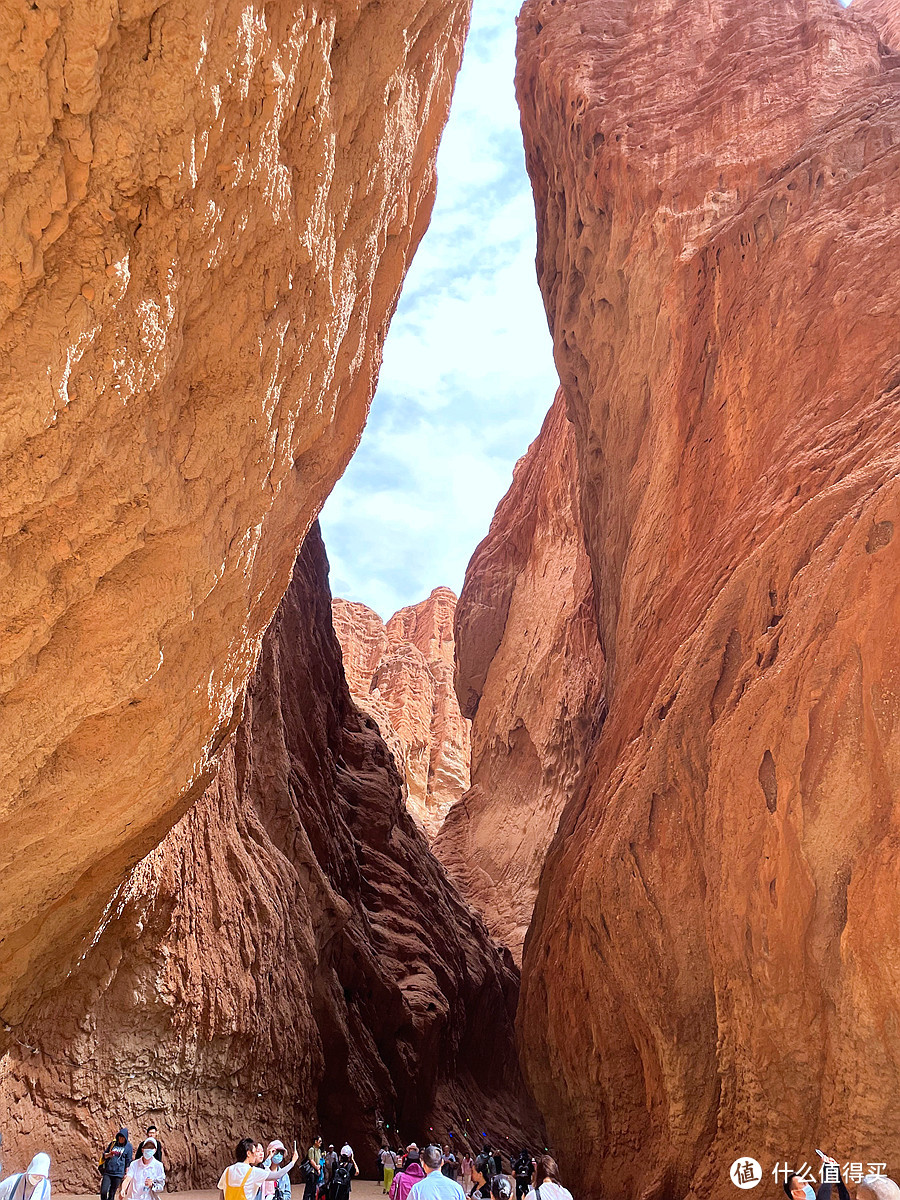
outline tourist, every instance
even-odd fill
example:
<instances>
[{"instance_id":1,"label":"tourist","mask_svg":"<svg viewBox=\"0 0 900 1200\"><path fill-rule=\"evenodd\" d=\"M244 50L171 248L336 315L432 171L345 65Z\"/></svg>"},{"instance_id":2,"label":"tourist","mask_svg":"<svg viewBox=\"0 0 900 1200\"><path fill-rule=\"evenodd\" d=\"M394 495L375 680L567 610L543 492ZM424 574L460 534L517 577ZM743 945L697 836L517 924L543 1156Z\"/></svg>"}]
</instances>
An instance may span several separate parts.
<instances>
[{"instance_id":1,"label":"tourist","mask_svg":"<svg viewBox=\"0 0 900 1200\"><path fill-rule=\"evenodd\" d=\"M865 1175L858 1184L856 1194L858 1200L900 1200L900 1187L891 1179L886 1176L874 1175Z\"/></svg>"},{"instance_id":2,"label":"tourist","mask_svg":"<svg viewBox=\"0 0 900 1200\"><path fill-rule=\"evenodd\" d=\"M492 1154L494 1165L494 1169L493 1174L498 1175L504 1174L503 1173L502 1152L498 1149L493 1151Z\"/></svg>"},{"instance_id":3,"label":"tourist","mask_svg":"<svg viewBox=\"0 0 900 1200\"><path fill-rule=\"evenodd\" d=\"M459 1184L441 1172L445 1155L439 1145L428 1145L421 1153L421 1162L425 1177L415 1184L409 1194L410 1200L465 1200L465 1194Z\"/></svg>"},{"instance_id":4,"label":"tourist","mask_svg":"<svg viewBox=\"0 0 900 1200\"><path fill-rule=\"evenodd\" d=\"M157 1142L154 1138L148 1137L141 1143L140 1152L130 1165L124 1179L121 1192L122 1200L151 1200L155 1193L165 1191L165 1173L162 1163L156 1159Z\"/></svg>"},{"instance_id":5,"label":"tourist","mask_svg":"<svg viewBox=\"0 0 900 1200\"><path fill-rule=\"evenodd\" d=\"M503 1174L497 1174L492 1177L490 1187L490 1194L493 1200L511 1200L512 1194L512 1185L508 1177Z\"/></svg>"},{"instance_id":6,"label":"tourist","mask_svg":"<svg viewBox=\"0 0 900 1200\"><path fill-rule=\"evenodd\" d=\"M115 1196L134 1157L134 1151L129 1139L129 1130L123 1126L114 1139L106 1148L101 1156L99 1167L102 1176L100 1191L101 1200L115 1200Z\"/></svg>"},{"instance_id":7,"label":"tourist","mask_svg":"<svg viewBox=\"0 0 900 1200\"><path fill-rule=\"evenodd\" d=\"M425 1178L425 1174L421 1165L419 1153L417 1148L411 1148L416 1144L411 1144L407 1149L406 1158L402 1170L395 1174L389 1193L391 1200L406 1200L410 1192L417 1182Z\"/></svg>"},{"instance_id":8,"label":"tourist","mask_svg":"<svg viewBox=\"0 0 900 1200\"><path fill-rule=\"evenodd\" d=\"M49 1177L51 1160L48 1154L42 1152L35 1155L24 1173L11 1175L0 1183L0 1200L50 1200L51 1188Z\"/></svg>"},{"instance_id":9,"label":"tourist","mask_svg":"<svg viewBox=\"0 0 900 1200\"><path fill-rule=\"evenodd\" d=\"M276 1169L268 1170L261 1166L264 1151L261 1144L254 1139L245 1137L239 1142L235 1152L235 1162L224 1170L217 1185L224 1200L255 1200L257 1193L261 1190L262 1184L268 1180L277 1180L288 1174L296 1162L298 1157L295 1144L293 1156L289 1163Z\"/></svg>"},{"instance_id":10,"label":"tourist","mask_svg":"<svg viewBox=\"0 0 900 1200\"><path fill-rule=\"evenodd\" d=\"M832 1192L833 1186L837 1186L839 1200L850 1200L848 1191L843 1181L838 1179L835 1185L830 1182L822 1183L817 1191L796 1173L790 1173L782 1186L790 1200L832 1200ZM832 1158L824 1158L823 1163L838 1167L837 1161ZM865 1200L863 1192L859 1200Z\"/></svg>"},{"instance_id":11,"label":"tourist","mask_svg":"<svg viewBox=\"0 0 900 1200\"><path fill-rule=\"evenodd\" d=\"M316 1170L318 1176L321 1180L321 1170L323 1157L322 1150L323 1140L321 1136L317 1136L314 1141L308 1152L308 1158Z\"/></svg>"},{"instance_id":12,"label":"tourist","mask_svg":"<svg viewBox=\"0 0 900 1200\"><path fill-rule=\"evenodd\" d=\"M384 1146L379 1155L383 1172L383 1194L388 1195L396 1167L396 1160L393 1152L388 1146Z\"/></svg>"},{"instance_id":13,"label":"tourist","mask_svg":"<svg viewBox=\"0 0 900 1200\"><path fill-rule=\"evenodd\" d=\"M320 1184L320 1173L306 1154L300 1166L301 1181L304 1185L303 1200L316 1200L321 1191Z\"/></svg>"},{"instance_id":14,"label":"tourist","mask_svg":"<svg viewBox=\"0 0 900 1200\"><path fill-rule=\"evenodd\" d=\"M153 1139L156 1143L156 1152L154 1156L158 1163L162 1163L162 1143L160 1140L160 1131L154 1126L148 1126L146 1129L146 1136ZM140 1153L140 1149L138 1146L138 1153Z\"/></svg>"},{"instance_id":15,"label":"tourist","mask_svg":"<svg viewBox=\"0 0 900 1200\"><path fill-rule=\"evenodd\" d=\"M529 1189L535 1164L529 1151L524 1146L512 1165L516 1183L516 1200L522 1200Z\"/></svg>"},{"instance_id":16,"label":"tourist","mask_svg":"<svg viewBox=\"0 0 900 1200\"><path fill-rule=\"evenodd\" d=\"M463 1188L467 1193L472 1183L472 1174L473 1160L470 1152L466 1150L461 1161L461 1184Z\"/></svg>"},{"instance_id":17,"label":"tourist","mask_svg":"<svg viewBox=\"0 0 900 1200\"><path fill-rule=\"evenodd\" d=\"M323 1159L323 1175L326 1186L330 1183L333 1173L338 1161L338 1156L333 1144L329 1144Z\"/></svg>"},{"instance_id":18,"label":"tourist","mask_svg":"<svg viewBox=\"0 0 900 1200\"><path fill-rule=\"evenodd\" d=\"M291 1200L291 1185L289 1173L276 1180L267 1180L262 1184L261 1193L266 1200ZM273 1139L266 1147L266 1155L262 1165L268 1170L279 1169L284 1162L287 1152L284 1143L277 1139Z\"/></svg>"},{"instance_id":19,"label":"tourist","mask_svg":"<svg viewBox=\"0 0 900 1200\"><path fill-rule=\"evenodd\" d=\"M443 1153L443 1165L441 1169L443 1174L455 1182L458 1169L458 1162L452 1150L449 1146L445 1146ZM423 1159L423 1166L425 1165Z\"/></svg>"},{"instance_id":20,"label":"tourist","mask_svg":"<svg viewBox=\"0 0 900 1200\"><path fill-rule=\"evenodd\" d=\"M558 1167L554 1159L546 1153L536 1161L533 1174L533 1187L528 1193L527 1200L572 1200L571 1193L561 1185Z\"/></svg>"},{"instance_id":21,"label":"tourist","mask_svg":"<svg viewBox=\"0 0 900 1200\"><path fill-rule=\"evenodd\" d=\"M352 1180L360 1173L354 1158L352 1148L346 1143L342 1148L328 1188L328 1200L349 1200Z\"/></svg>"},{"instance_id":22,"label":"tourist","mask_svg":"<svg viewBox=\"0 0 900 1200\"><path fill-rule=\"evenodd\" d=\"M494 1164L492 1155L484 1153L479 1155L475 1158L472 1168L472 1187L469 1193L469 1197L477 1197L487 1200L490 1196L490 1180L493 1175Z\"/></svg>"}]
</instances>

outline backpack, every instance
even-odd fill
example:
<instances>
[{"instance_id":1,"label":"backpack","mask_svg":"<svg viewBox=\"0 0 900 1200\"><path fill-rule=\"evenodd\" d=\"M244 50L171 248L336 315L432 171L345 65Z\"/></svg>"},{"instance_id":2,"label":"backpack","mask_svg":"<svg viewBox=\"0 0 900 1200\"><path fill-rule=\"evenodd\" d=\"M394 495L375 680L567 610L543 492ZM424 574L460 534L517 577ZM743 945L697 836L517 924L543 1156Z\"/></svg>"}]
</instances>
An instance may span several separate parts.
<instances>
[{"instance_id":1,"label":"backpack","mask_svg":"<svg viewBox=\"0 0 900 1200\"><path fill-rule=\"evenodd\" d=\"M318 1173L312 1163L305 1159L300 1168L300 1172L304 1182L308 1182L318 1177Z\"/></svg>"},{"instance_id":2,"label":"backpack","mask_svg":"<svg viewBox=\"0 0 900 1200\"><path fill-rule=\"evenodd\" d=\"M344 1193L345 1189L349 1188L350 1183L352 1178L349 1165L345 1163L339 1163L336 1167L332 1177L329 1195L333 1200Z\"/></svg>"}]
</instances>

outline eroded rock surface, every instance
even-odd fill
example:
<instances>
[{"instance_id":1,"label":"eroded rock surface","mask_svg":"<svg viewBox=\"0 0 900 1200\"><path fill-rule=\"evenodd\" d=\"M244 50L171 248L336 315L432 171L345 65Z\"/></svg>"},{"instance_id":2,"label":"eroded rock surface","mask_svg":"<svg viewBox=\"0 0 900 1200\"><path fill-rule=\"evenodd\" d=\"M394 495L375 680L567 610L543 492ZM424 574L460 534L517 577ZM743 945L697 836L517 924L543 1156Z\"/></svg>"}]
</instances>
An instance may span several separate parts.
<instances>
[{"instance_id":1,"label":"eroded rock surface","mask_svg":"<svg viewBox=\"0 0 900 1200\"><path fill-rule=\"evenodd\" d=\"M463 795L470 783L470 722L462 716L453 685L454 663L454 620L457 598L449 588L439 586L421 603L400 609L384 625L377 613L360 603L336 598L333 603L334 625L343 650L345 667L353 701L375 718L404 778L407 806L431 838L437 834L450 807Z\"/></svg>"},{"instance_id":2,"label":"eroded rock surface","mask_svg":"<svg viewBox=\"0 0 900 1200\"><path fill-rule=\"evenodd\" d=\"M607 721L587 772L564 813L546 864L523 965L520 1035L530 1079L577 1194L646 1200L723 1196L731 1161L750 1152L763 1163L806 1158L825 1141L845 1160L882 1161L895 1139L900 1057L898 838L900 617L900 357L895 318L900 292L900 66L865 15L822 0L716 0L704 5L631 0L528 0L519 19L517 87L539 222L538 269L578 448L582 511L606 666Z\"/></svg>"},{"instance_id":3,"label":"eroded rock surface","mask_svg":"<svg viewBox=\"0 0 900 1200\"><path fill-rule=\"evenodd\" d=\"M316 526L307 539L250 685L243 720L225 750L209 790L114 894L91 948L63 985L34 1008L0 1068L5 1160L16 1164L40 1144L53 1150L55 1175L70 1192L96 1188L95 1149L123 1119L138 1130L155 1120L165 1136L171 1181L178 1187L212 1187L242 1133L310 1138L315 1130L351 1141L363 1171L374 1174L379 1122L390 1124L393 1139L439 1137L481 1118L494 1138L540 1139L541 1126L519 1076L513 1033L518 973L453 887L402 803L400 777L372 719L356 709L349 697L331 619L325 555Z\"/></svg>"},{"instance_id":4,"label":"eroded rock surface","mask_svg":"<svg viewBox=\"0 0 900 1200\"><path fill-rule=\"evenodd\" d=\"M69 4L13 0L0 23L0 464L0 534L2 538L0 670L0 1012L13 1023L91 927L126 869L152 848L209 782L215 754L233 730L243 691L306 530L358 441L399 283L431 212L436 144L447 112L467 21L466 0L316 5L279 0L260 6L241 0L173 0L169 3Z\"/></svg>"},{"instance_id":5,"label":"eroded rock surface","mask_svg":"<svg viewBox=\"0 0 900 1200\"><path fill-rule=\"evenodd\" d=\"M488 534L473 555L456 612L457 687L472 718L472 787L447 817L433 848L472 904L483 914L490 930L520 961L543 862L562 810L584 768L587 754L603 724L603 659L597 639L591 576L580 523L574 438L559 391L539 436L515 469L512 487L499 505Z\"/></svg>"}]
</instances>

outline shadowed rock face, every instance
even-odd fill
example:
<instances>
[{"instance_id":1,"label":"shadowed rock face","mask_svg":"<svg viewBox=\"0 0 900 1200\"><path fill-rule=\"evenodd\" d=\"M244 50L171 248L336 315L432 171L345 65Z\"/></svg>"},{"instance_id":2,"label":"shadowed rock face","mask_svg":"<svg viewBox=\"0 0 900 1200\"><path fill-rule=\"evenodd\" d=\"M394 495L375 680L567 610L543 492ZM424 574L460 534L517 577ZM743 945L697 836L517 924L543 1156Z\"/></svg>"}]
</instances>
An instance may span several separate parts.
<instances>
[{"instance_id":1,"label":"shadowed rock face","mask_svg":"<svg viewBox=\"0 0 900 1200\"><path fill-rule=\"evenodd\" d=\"M9 1115L4 1131L5 1158L16 1165L38 1144L53 1149L55 1175L71 1192L96 1187L95 1149L123 1119L135 1130L157 1122L165 1138L171 1180L178 1187L211 1187L243 1132L308 1140L319 1127L328 1139L348 1138L364 1171L374 1172L379 1123L408 1140L464 1131L469 1115L496 1138L540 1140L541 1124L520 1079L513 1036L518 973L453 887L402 803L399 775L372 719L353 707L331 621L325 553L316 526L308 537L250 683L244 716L205 795L113 895L90 949L62 986L35 1006L0 1068L0 1105Z\"/></svg>"},{"instance_id":2,"label":"shadowed rock face","mask_svg":"<svg viewBox=\"0 0 900 1200\"><path fill-rule=\"evenodd\" d=\"M455 594L447 587L438 587L421 603L402 608L384 625L377 613L362 604L335 598L332 615L343 654L348 683L355 703L374 717L404 779L406 804L431 839L437 834L450 807L463 795L470 782L470 723L461 714L453 684Z\"/></svg>"},{"instance_id":3,"label":"shadowed rock face","mask_svg":"<svg viewBox=\"0 0 900 1200\"><path fill-rule=\"evenodd\" d=\"M261 6L233 0L36 5L14 0L0 30L0 213L0 536L2 540L0 668L0 1013L14 1025L92 927L125 871L153 847L209 783L216 754L233 730L261 640L286 586L303 535L358 442L400 282L431 212L436 144L445 119L467 21L466 0L316 5L274 0Z\"/></svg>"},{"instance_id":4,"label":"shadowed rock face","mask_svg":"<svg viewBox=\"0 0 900 1200\"><path fill-rule=\"evenodd\" d=\"M472 787L447 816L434 850L472 904L483 914L490 930L520 961L545 855L563 808L584 767L586 756L603 724L603 660L597 639L590 570L581 530L574 439L560 391L539 435L515 469L512 487L499 505L488 534L472 557L456 613L457 687L473 718Z\"/></svg>"},{"instance_id":5,"label":"shadowed rock face","mask_svg":"<svg viewBox=\"0 0 900 1200\"><path fill-rule=\"evenodd\" d=\"M722 1196L732 1160L749 1153L770 1166L828 1142L846 1159L881 1161L895 1140L900 1064L900 891L898 885L900 522L900 346L895 318L900 294L900 68L866 17L823 0L716 0L702 5L629 0L528 0L519 19L517 88L539 224L538 270L577 443L583 522L595 589L609 709L602 736L550 850L524 958L520 1032L529 1077L576 1191L626 1200Z\"/></svg>"}]
</instances>

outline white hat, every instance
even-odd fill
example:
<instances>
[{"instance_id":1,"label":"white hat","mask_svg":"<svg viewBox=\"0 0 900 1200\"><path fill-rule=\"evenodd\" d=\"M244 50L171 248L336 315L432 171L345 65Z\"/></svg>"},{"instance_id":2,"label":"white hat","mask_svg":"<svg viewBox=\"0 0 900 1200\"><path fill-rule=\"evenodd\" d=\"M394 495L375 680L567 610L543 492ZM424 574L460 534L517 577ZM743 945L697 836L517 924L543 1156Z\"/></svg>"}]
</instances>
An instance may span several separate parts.
<instances>
[{"instance_id":1,"label":"white hat","mask_svg":"<svg viewBox=\"0 0 900 1200\"><path fill-rule=\"evenodd\" d=\"M342 1145L341 1154L342 1156L350 1158L353 1156L353 1151L349 1144Z\"/></svg>"}]
</instances>

